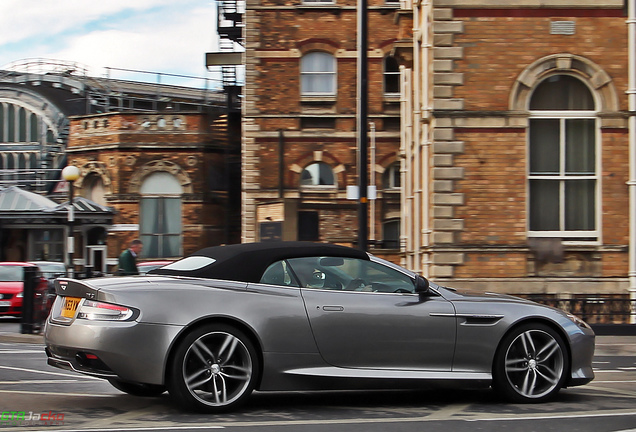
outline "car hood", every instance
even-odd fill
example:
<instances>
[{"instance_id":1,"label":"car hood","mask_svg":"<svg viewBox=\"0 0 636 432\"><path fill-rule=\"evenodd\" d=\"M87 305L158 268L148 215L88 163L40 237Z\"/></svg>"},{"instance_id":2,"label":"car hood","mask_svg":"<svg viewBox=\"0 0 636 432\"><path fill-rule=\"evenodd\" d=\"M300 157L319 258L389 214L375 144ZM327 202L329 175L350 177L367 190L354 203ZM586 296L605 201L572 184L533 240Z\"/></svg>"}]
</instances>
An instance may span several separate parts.
<instances>
[{"instance_id":1,"label":"car hood","mask_svg":"<svg viewBox=\"0 0 636 432\"><path fill-rule=\"evenodd\" d=\"M442 295L449 300L459 300L482 301L493 301L512 302L533 304L533 301L511 295L486 291L481 291L469 289L457 288L451 288L439 286L433 288L438 288Z\"/></svg>"}]
</instances>

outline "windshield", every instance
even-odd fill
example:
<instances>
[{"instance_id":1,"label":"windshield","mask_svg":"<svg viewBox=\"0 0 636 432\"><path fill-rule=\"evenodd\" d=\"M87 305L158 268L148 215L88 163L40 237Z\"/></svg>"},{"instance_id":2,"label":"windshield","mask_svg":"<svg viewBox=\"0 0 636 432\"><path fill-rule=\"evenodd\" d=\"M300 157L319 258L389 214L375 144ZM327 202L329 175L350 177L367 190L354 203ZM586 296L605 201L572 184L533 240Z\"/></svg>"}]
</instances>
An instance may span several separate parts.
<instances>
[{"instance_id":1,"label":"windshield","mask_svg":"<svg viewBox=\"0 0 636 432\"><path fill-rule=\"evenodd\" d=\"M24 279L23 267L19 266L0 266L0 282L22 282Z\"/></svg>"}]
</instances>

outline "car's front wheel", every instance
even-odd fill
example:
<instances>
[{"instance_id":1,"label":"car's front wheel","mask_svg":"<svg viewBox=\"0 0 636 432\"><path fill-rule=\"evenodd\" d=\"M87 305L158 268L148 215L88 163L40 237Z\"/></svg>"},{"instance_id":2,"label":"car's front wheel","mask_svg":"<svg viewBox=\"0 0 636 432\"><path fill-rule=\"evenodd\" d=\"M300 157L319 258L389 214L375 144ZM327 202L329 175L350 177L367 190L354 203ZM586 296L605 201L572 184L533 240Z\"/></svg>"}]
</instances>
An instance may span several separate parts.
<instances>
[{"instance_id":1,"label":"car's front wheel","mask_svg":"<svg viewBox=\"0 0 636 432\"><path fill-rule=\"evenodd\" d=\"M176 349L167 380L169 392L179 405L187 409L210 413L223 412L235 408L252 393L259 373L259 363L254 346L244 333L228 325L214 324L195 329L182 340Z\"/></svg>"},{"instance_id":2,"label":"car's front wheel","mask_svg":"<svg viewBox=\"0 0 636 432\"><path fill-rule=\"evenodd\" d=\"M568 351L562 338L556 331L546 325L538 323L531 323L519 327L505 336L501 343L496 355L493 373L493 387L509 400L516 402L542 402L556 395L565 382L569 363Z\"/></svg>"}]
</instances>

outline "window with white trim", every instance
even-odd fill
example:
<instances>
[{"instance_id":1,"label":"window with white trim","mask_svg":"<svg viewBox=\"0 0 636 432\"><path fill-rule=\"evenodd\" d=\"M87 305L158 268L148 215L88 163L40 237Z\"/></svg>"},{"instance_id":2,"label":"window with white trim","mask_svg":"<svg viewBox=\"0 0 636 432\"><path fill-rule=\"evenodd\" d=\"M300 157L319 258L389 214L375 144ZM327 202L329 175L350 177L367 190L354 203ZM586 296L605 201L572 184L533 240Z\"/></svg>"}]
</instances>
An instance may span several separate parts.
<instances>
[{"instance_id":1,"label":"window with white trim","mask_svg":"<svg viewBox=\"0 0 636 432\"><path fill-rule=\"evenodd\" d=\"M301 173L300 183L301 187L315 187L336 186L336 179L332 168L327 164L323 162L315 162L308 165Z\"/></svg>"},{"instance_id":2,"label":"window with white trim","mask_svg":"<svg viewBox=\"0 0 636 432\"><path fill-rule=\"evenodd\" d=\"M382 184L384 190L391 190L389 189L398 190L401 188L401 165L399 161L395 162L387 167L382 176Z\"/></svg>"},{"instance_id":3,"label":"window with white trim","mask_svg":"<svg viewBox=\"0 0 636 432\"><path fill-rule=\"evenodd\" d=\"M306 53L301 59L300 67L301 69L301 94L304 96L334 96L336 93L336 59L332 54L318 51Z\"/></svg>"},{"instance_id":4,"label":"window with white trim","mask_svg":"<svg viewBox=\"0 0 636 432\"><path fill-rule=\"evenodd\" d=\"M593 95L588 87L577 78L567 75L554 75L542 81L534 91L530 100L529 143L529 212L529 237L557 237L566 240L595 241L599 239L599 190L598 124Z\"/></svg>"},{"instance_id":5,"label":"window with white trim","mask_svg":"<svg viewBox=\"0 0 636 432\"><path fill-rule=\"evenodd\" d=\"M181 233L182 229L181 216L181 202L182 188L177 178L167 172L155 172L145 178L140 189L141 198L140 203L140 238L144 244L143 256L157 258L169 258L181 256Z\"/></svg>"},{"instance_id":6,"label":"window with white trim","mask_svg":"<svg viewBox=\"0 0 636 432\"><path fill-rule=\"evenodd\" d=\"M400 73L399 64L396 58L392 56L386 56L383 63L384 65L384 96L400 96Z\"/></svg>"}]
</instances>

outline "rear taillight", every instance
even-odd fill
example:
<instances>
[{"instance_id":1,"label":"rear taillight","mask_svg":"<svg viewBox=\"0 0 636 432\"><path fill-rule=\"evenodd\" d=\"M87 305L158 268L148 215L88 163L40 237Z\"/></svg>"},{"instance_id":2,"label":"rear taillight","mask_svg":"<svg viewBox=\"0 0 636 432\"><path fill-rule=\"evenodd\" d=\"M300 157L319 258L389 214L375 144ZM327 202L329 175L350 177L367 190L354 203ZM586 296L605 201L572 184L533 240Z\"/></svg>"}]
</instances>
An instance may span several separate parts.
<instances>
[{"instance_id":1,"label":"rear taillight","mask_svg":"<svg viewBox=\"0 0 636 432\"><path fill-rule=\"evenodd\" d=\"M77 314L77 319L113 321L125 321L131 318L134 313L133 309L118 305L107 303L90 300L84 300L83 304L81 305Z\"/></svg>"}]
</instances>

